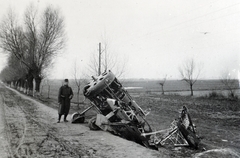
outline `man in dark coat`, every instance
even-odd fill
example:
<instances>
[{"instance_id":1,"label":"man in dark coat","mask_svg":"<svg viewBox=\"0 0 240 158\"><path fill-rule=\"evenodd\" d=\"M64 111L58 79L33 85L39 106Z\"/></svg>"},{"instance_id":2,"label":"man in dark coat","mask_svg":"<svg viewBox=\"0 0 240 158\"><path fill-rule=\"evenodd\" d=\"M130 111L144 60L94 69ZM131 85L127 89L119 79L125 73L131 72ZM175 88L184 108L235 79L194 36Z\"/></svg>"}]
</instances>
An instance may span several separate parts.
<instances>
[{"instance_id":1,"label":"man in dark coat","mask_svg":"<svg viewBox=\"0 0 240 158\"><path fill-rule=\"evenodd\" d=\"M69 112L70 106L70 102L73 97L73 92L71 88L71 87L68 86L68 79L65 79L64 81L64 85L60 87L62 88L59 89L58 99L59 107L58 113L59 115L58 122L56 123L60 123L61 117L63 114L64 116L64 122L68 122L67 120L67 116Z\"/></svg>"}]
</instances>

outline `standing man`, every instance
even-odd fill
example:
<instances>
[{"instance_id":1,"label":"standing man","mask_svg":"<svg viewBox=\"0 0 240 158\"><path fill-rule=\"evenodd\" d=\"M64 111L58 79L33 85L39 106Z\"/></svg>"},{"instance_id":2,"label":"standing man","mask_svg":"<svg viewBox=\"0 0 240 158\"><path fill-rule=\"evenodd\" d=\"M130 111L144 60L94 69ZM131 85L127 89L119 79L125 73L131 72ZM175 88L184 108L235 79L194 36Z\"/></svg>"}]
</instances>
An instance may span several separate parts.
<instances>
[{"instance_id":1,"label":"standing man","mask_svg":"<svg viewBox=\"0 0 240 158\"><path fill-rule=\"evenodd\" d=\"M59 107L58 113L59 115L58 122L56 123L60 123L61 117L63 114L64 116L64 122L68 122L68 120L66 119L69 112L70 106L70 102L73 97L73 93L72 88L68 86L68 79L65 79L64 81L64 85L60 87L62 88L59 89L58 99Z\"/></svg>"}]
</instances>

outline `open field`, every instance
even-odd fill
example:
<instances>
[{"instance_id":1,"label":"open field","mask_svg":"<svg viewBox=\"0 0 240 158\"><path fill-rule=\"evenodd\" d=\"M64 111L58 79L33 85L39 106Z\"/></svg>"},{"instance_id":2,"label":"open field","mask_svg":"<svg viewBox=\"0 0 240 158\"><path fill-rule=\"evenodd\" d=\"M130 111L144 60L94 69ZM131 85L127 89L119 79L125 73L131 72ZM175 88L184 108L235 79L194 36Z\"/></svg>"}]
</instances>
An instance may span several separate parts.
<instances>
[{"instance_id":1,"label":"open field","mask_svg":"<svg viewBox=\"0 0 240 158\"><path fill-rule=\"evenodd\" d=\"M158 80L127 80L122 82L125 87L141 87L141 88L136 90L136 89L129 90L129 92L157 92L155 93L161 92L161 86L159 85L160 81ZM227 88L222 84L220 80L198 80L194 85L193 87L194 91L204 91L223 90ZM189 86L185 81L177 80L167 80L164 86L165 93L166 92L171 93L178 92L189 91ZM239 83L236 79L236 81L234 85L235 88L239 88Z\"/></svg>"},{"instance_id":2,"label":"open field","mask_svg":"<svg viewBox=\"0 0 240 158\"><path fill-rule=\"evenodd\" d=\"M121 81L124 87L130 87L133 89L128 89L129 94L130 93L155 93L160 95L161 93L161 88L158 80L125 80ZM227 95L226 87L222 84L220 80L200 80L195 83L193 87L195 95L196 96L203 96L213 91L216 91L225 95ZM179 80L169 80L165 82L164 89L166 93L167 94L191 95L190 94L189 87L186 83L186 82ZM62 80L51 80L49 81L50 85L50 98L53 99L57 99L58 90L62 84ZM75 86L74 80L70 80L70 86L71 86L73 90L75 95L76 95L77 89L76 84ZM234 87L236 88L236 93L239 97L240 95L239 82L236 80ZM43 83L43 90L42 92L44 98L45 96L46 98L48 89L47 87L48 86ZM82 90L85 84L84 83L81 85L80 96L81 94L80 99L83 100L84 98L82 95ZM76 97L74 97L72 101L76 101ZM136 87L138 88L133 88Z\"/></svg>"}]
</instances>

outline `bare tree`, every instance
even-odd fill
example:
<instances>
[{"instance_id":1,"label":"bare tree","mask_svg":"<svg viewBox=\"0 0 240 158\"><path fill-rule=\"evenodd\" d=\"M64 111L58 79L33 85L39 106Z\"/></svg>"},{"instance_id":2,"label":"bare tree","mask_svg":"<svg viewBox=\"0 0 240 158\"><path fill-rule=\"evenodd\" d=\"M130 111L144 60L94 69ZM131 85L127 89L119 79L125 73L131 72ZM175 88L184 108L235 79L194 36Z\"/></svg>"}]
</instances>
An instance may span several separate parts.
<instances>
[{"instance_id":1,"label":"bare tree","mask_svg":"<svg viewBox=\"0 0 240 158\"><path fill-rule=\"evenodd\" d=\"M50 6L45 9L43 13L39 17L37 10L31 4L26 10L24 17L24 25L20 25L15 15L10 11L6 18L2 22L0 29L0 46L6 53L15 55L18 60L28 69L29 82L31 83L34 77L36 84L36 91L39 92L41 80L43 79L43 71L47 68L51 66L53 57L55 57L64 46L65 41L64 30L64 21L58 10Z\"/></svg>"},{"instance_id":2,"label":"bare tree","mask_svg":"<svg viewBox=\"0 0 240 158\"><path fill-rule=\"evenodd\" d=\"M159 83L161 87L162 91L162 95L164 95L164 87L167 77L167 75L164 76L166 77L162 78L164 79L159 82Z\"/></svg>"},{"instance_id":3,"label":"bare tree","mask_svg":"<svg viewBox=\"0 0 240 158\"><path fill-rule=\"evenodd\" d=\"M90 74L86 73L86 74L90 76L95 75L97 76L98 75L98 71L99 65L97 57L98 59L98 54L97 56L96 52L92 52L90 58L89 64L87 68L89 73Z\"/></svg>"},{"instance_id":4,"label":"bare tree","mask_svg":"<svg viewBox=\"0 0 240 158\"><path fill-rule=\"evenodd\" d=\"M223 88L228 90L228 94L230 98L235 98L236 96L236 90L238 87L238 80L233 78L231 75L232 74L228 72L230 71L227 71L223 73L220 80L223 85L226 86Z\"/></svg>"},{"instance_id":5,"label":"bare tree","mask_svg":"<svg viewBox=\"0 0 240 158\"><path fill-rule=\"evenodd\" d=\"M192 97L193 95L193 86L196 82L197 81L202 69L200 66L200 64L197 68L195 61L193 59L189 59L191 60L188 60L184 63L183 64L179 69L180 75L181 73L182 80L188 83L190 87L191 95Z\"/></svg>"},{"instance_id":6,"label":"bare tree","mask_svg":"<svg viewBox=\"0 0 240 158\"><path fill-rule=\"evenodd\" d=\"M43 70L51 66L53 58L54 58L64 46L65 42L64 24L64 20L57 9L51 8L53 7L48 6L44 11L40 19L41 21L40 25L38 26L35 25L34 20L35 20L34 15L36 14L35 11L27 10L25 23L26 23L29 29L29 41L29 46L36 45L36 47L31 48L30 46L29 50L32 51L33 57L33 65L35 72L35 76L34 76L36 83L36 91L39 91L39 87L42 79L43 77ZM29 11L34 16L29 16Z\"/></svg>"},{"instance_id":7,"label":"bare tree","mask_svg":"<svg viewBox=\"0 0 240 158\"><path fill-rule=\"evenodd\" d=\"M119 58L117 54L113 54L113 53L114 52L110 51L110 47L109 43L105 41L102 45L101 58L102 58L101 67L102 68L101 71L102 72L109 70L111 70L118 78L123 76L122 75L125 73L126 69L126 65L127 61L128 60ZM89 64L88 69L91 74L98 75L98 71L99 63L98 56L99 52L93 52L91 56Z\"/></svg>"},{"instance_id":8,"label":"bare tree","mask_svg":"<svg viewBox=\"0 0 240 158\"><path fill-rule=\"evenodd\" d=\"M73 66L73 70L72 74L74 79L75 84L77 88L77 104L79 109L80 107L78 106L82 103L84 103L84 99L81 103L80 98L80 91L82 86L86 86L84 85L88 82L85 80L85 76L87 76L80 70L83 70L83 68L79 68L81 67L77 64L77 61L75 61Z\"/></svg>"},{"instance_id":9,"label":"bare tree","mask_svg":"<svg viewBox=\"0 0 240 158\"><path fill-rule=\"evenodd\" d=\"M75 83L75 84L77 87L77 103L79 107L80 98L80 94L81 80L78 67L77 68L77 63L75 60L73 70L73 75Z\"/></svg>"}]
</instances>

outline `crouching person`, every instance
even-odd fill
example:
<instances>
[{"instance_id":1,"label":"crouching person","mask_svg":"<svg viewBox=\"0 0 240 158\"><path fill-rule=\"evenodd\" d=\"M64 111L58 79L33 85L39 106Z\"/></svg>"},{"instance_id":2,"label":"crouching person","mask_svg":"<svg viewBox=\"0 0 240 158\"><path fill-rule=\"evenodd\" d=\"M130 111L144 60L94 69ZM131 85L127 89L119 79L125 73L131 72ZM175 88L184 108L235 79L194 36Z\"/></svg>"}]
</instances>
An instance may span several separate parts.
<instances>
[{"instance_id":1,"label":"crouching person","mask_svg":"<svg viewBox=\"0 0 240 158\"><path fill-rule=\"evenodd\" d=\"M68 79L65 79L64 81L64 85L60 87L58 97L59 108L58 111L59 116L57 124L58 123L60 123L61 117L63 114L64 116L64 122L68 122L67 117L67 116L69 112L70 106L70 102L73 97L73 92L71 87L69 87L68 83L69 83Z\"/></svg>"}]
</instances>

